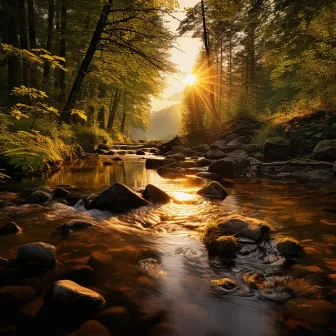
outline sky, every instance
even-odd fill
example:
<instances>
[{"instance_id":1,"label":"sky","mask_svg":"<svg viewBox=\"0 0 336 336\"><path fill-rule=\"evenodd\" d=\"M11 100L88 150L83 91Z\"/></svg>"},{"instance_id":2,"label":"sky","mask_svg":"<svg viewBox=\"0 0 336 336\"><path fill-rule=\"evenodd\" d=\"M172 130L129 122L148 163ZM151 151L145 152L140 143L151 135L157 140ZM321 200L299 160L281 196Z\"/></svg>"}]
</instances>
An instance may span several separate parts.
<instances>
[{"instance_id":1,"label":"sky","mask_svg":"<svg viewBox=\"0 0 336 336\"><path fill-rule=\"evenodd\" d=\"M177 38L177 48L172 48L171 53L171 61L175 63L178 70L184 73L180 75L178 73L168 76L166 89L161 93L161 99L152 99L152 111L157 111L175 103L171 101L166 100L175 93L183 91L184 85L183 81L187 73L191 72L194 63L202 43L200 39L183 36ZM170 17L166 19L170 22L167 23L169 29L175 34L179 24L179 20L181 20L185 17L185 13L181 12L186 7L192 7L200 1L198 0L179 0L180 6L180 10L172 15L178 19L177 20Z\"/></svg>"}]
</instances>

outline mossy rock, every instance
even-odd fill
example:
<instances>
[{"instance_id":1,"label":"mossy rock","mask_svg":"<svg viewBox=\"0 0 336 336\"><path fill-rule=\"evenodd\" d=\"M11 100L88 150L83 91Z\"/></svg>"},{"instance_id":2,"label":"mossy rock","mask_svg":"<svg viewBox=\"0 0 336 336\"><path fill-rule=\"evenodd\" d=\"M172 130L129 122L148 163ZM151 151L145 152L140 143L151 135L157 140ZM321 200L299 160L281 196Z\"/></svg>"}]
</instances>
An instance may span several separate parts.
<instances>
[{"instance_id":1,"label":"mossy rock","mask_svg":"<svg viewBox=\"0 0 336 336\"><path fill-rule=\"evenodd\" d=\"M297 257L301 254L303 249L302 248L301 244L296 240L292 238L278 238L276 242L277 243L277 247L281 255L285 257L287 259L291 259Z\"/></svg>"},{"instance_id":2,"label":"mossy rock","mask_svg":"<svg viewBox=\"0 0 336 336\"><path fill-rule=\"evenodd\" d=\"M226 290L233 290L239 287L238 286L233 280L232 280L228 278L220 278L222 279L215 280L211 280L211 285L216 288L222 288Z\"/></svg>"},{"instance_id":3,"label":"mossy rock","mask_svg":"<svg viewBox=\"0 0 336 336\"><path fill-rule=\"evenodd\" d=\"M263 275L258 273L250 272L248 272L243 275L243 279L246 285L251 288L255 289L259 289L262 288L264 281L265 280Z\"/></svg>"}]
</instances>

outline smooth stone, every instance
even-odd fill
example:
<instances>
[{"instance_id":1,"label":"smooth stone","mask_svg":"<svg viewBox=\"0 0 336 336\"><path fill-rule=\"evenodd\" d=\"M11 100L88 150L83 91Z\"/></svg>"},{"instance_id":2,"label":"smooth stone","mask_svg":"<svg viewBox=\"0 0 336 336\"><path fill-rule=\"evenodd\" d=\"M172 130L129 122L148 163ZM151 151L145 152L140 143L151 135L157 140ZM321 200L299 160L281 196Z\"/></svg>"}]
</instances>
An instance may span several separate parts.
<instances>
[{"instance_id":1,"label":"smooth stone","mask_svg":"<svg viewBox=\"0 0 336 336\"><path fill-rule=\"evenodd\" d=\"M19 311L20 318L28 319L32 319L36 317L44 303L44 299L42 298L37 298L32 301L21 307Z\"/></svg>"},{"instance_id":2,"label":"smooth stone","mask_svg":"<svg viewBox=\"0 0 336 336\"><path fill-rule=\"evenodd\" d=\"M36 191L41 191L50 194L52 194L52 190L48 188L44 187L36 187L34 188L30 188L23 191L19 193L19 197L21 198L25 198L26 199Z\"/></svg>"},{"instance_id":3,"label":"smooth stone","mask_svg":"<svg viewBox=\"0 0 336 336\"><path fill-rule=\"evenodd\" d=\"M61 230L63 234L67 234L71 233L72 230L80 230L85 229L91 227L92 227L96 224L85 221L77 220L72 220L67 223L66 223L61 226Z\"/></svg>"},{"instance_id":4,"label":"smooth stone","mask_svg":"<svg viewBox=\"0 0 336 336\"><path fill-rule=\"evenodd\" d=\"M284 138L279 137L276 137L268 139L264 142L263 149L263 153L266 159L277 159L281 160L285 159L290 155L291 151L291 146L288 140Z\"/></svg>"},{"instance_id":5,"label":"smooth stone","mask_svg":"<svg viewBox=\"0 0 336 336\"><path fill-rule=\"evenodd\" d=\"M302 247L300 243L296 240L291 238L287 238L286 237L282 238L279 238L276 240L277 244L277 248L282 256L283 256L288 259L296 258L296 257L300 256L300 255L302 251Z\"/></svg>"},{"instance_id":6,"label":"smooth stone","mask_svg":"<svg viewBox=\"0 0 336 336\"><path fill-rule=\"evenodd\" d=\"M185 154L179 153L176 153L166 156L166 159L172 159L178 161L185 161L185 156L186 158Z\"/></svg>"},{"instance_id":7,"label":"smooth stone","mask_svg":"<svg viewBox=\"0 0 336 336\"><path fill-rule=\"evenodd\" d=\"M243 216L236 214L220 218L218 226L222 234L233 234L256 241L262 239L270 234L271 230L269 226L265 221L253 218Z\"/></svg>"},{"instance_id":8,"label":"smooth stone","mask_svg":"<svg viewBox=\"0 0 336 336\"><path fill-rule=\"evenodd\" d=\"M21 229L16 223L12 222L8 222L8 223L1 226L0 227L0 235L7 235L14 234L21 231Z\"/></svg>"},{"instance_id":9,"label":"smooth stone","mask_svg":"<svg viewBox=\"0 0 336 336\"><path fill-rule=\"evenodd\" d=\"M211 285L216 288L221 288L225 290L233 290L237 288L238 286L234 281L228 278L222 278L218 280L211 280Z\"/></svg>"},{"instance_id":10,"label":"smooth stone","mask_svg":"<svg viewBox=\"0 0 336 336\"><path fill-rule=\"evenodd\" d=\"M115 164L111 161L105 161L104 160L103 165L108 166Z\"/></svg>"},{"instance_id":11,"label":"smooth stone","mask_svg":"<svg viewBox=\"0 0 336 336\"><path fill-rule=\"evenodd\" d=\"M65 189L60 187L56 187L53 192L53 197L60 198L65 198L70 195L70 192L69 191Z\"/></svg>"},{"instance_id":12,"label":"smooth stone","mask_svg":"<svg viewBox=\"0 0 336 336\"><path fill-rule=\"evenodd\" d=\"M225 199L228 195L228 194L221 184L215 181L213 181L203 188L197 191L197 194L201 195L206 197L213 198Z\"/></svg>"},{"instance_id":13,"label":"smooth stone","mask_svg":"<svg viewBox=\"0 0 336 336\"><path fill-rule=\"evenodd\" d=\"M67 336L109 336L111 335L107 328L104 326L99 322L95 320L89 320L84 323L76 330L72 333Z\"/></svg>"},{"instance_id":14,"label":"smooth stone","mask_svg":"<svg viewBox=\"0 0 336 336\"><path fill-rule=\"evenodd\" d=\"M323 160L331 162L335 162L336 160L336 139L332 139L334 140L323 140L317 143L313 151L314 156L320 160Z\"/></svg>"},{"instance_id":15,"label":"smooth stone","mask_svg":"<svg viewBox=\"0 0 336 336\"><path fill-rule=\"evenodd\" d=\"M148 259L143 259L138 262L137 265L137 266L141 271L154 278L159 278L165 275L166 274L163 270L161 264L156 260L152 258L146 258Z\"/></svg>"},{"instance_id":16,"label":"smooth stone","mask_svg":"<svg viewBox=\"0 0 336 336\"><path fill-rule=\"evenodd\" d=\"M229 158L225 158L214 162L212 163L211 164L208 169L209 172L218 174L222 176L223 177L230 178L234 176L234 164L235 164L233 160Z\"/></svg>"},{"instance_id":17,"label":"smooth stone","mask_svg":"<svg viewBox=\"0 0 336 336\"><path fill-rule=\"evenodd\" d=\"M146 153L142 150L138 150L134 153L137 155L145 155Z\"/></svg>"},{"instance_id":18,"label":"smooth stone","mask_svg":"<svg viewBox=\"0 0 336 336\"><path fill-rule=\"evenodd\" d=\"M319 267L314 265L310 266L306 265L296 264L292 266L292 271L294 276L297 277L304 278L309 280L313 283L315 284L323 283L326 281L327 277L324 271Z\"/></svg>"},{"instance_id":19,"label":"smooth stone","mask_svg":"<svg viewBox=\"0 0 336 336\"><path fill-rule=\"evenodd\" d=\"M135 209L149 204L150 203L138 195L128 187L122 184L116 182L110 187L105 190L96 197L91 204L91 208L95 208L101 210L107 210L112 212L117 213L123 212Z\"/></svg>"},{"instance_id":20,"label":"smooth stone","mask_svg":"<svg viewBox=\"0 0 336 336\"><path fill-rule=\"evenodd\" d=\"M203 154L206 159L213 160L218 160L223 158L227 156L226 155L224 152L217 148L214 148L209 151Z\"/></svg>"},{"instance_id":21,"label":"smooth stone","mask_svg":"<svg viewBox=\"0 0 336 336\"><path fill-rule=\"evenodd\" d=\"M52 286L51 291L51 302L53 303L65 305L67 306L67 308L71 307L86 311L97 310L106 302L102 295L88 288L82 286L70 280L60 280L55 282Z\"/></svg>"},{"instance_id":22,"label":"smooth stone","mask_svg":"<svg viewBox=\"0 0 336 336\"><path fill-rule=\"evenodd\" d=\"M30 243L23 245L18 248L18 260L25 263L29 264L34 263L32 264L37 264L45 266L48 266L56 264L56 248L52 245L46 243L40 242L36 242L34 243Z\"/></svg>"},{"instance_id":23,"label":"smooth stone","mask_svg":"<svg viewBox=\"0 0 336 336\"><path fill-rule=\"evenodd\" d=\"M115 157L111 160L116 161L123 161L123 159L119 157Z\"/></svg>"},{"instance_id":24,"label":"smooth stone","mask_svg":"<svg viewBox=\"0 0 336 336\"><path fill-rule=\"evenodd\" d=\"M37 190L27 197L26 202L29 204L43 204L50 200L52 197L53 196L49 193L43 191Z\"/></svg>"},{"instance_id":25,"label":"smooth stone","mask_svg":"<svg viewBox=\"0 0 336 336\"><path fill-rule=\"evenodd\" d=\"M311 247L304 247L304 249L303 249L306 254L312 256L321 256L322 254L323 253L315 248Z\"/></svg>"},{"instance_id":26,"label":"smooth stone","mask_svg":"<svg viewBox=\"0 0 336 336\"><path fill-rule=\"evenodd\" d=\"M148 184L142 194L143 198L150 202L157 203L166 203L170 201L172 199L171 198L167 193L155 186L151 184Z\"/></svg>"},{"instance_id":27,"label":"smooth stone","mask_svg":"<svg viewBox=\"0 0 336 336\"><path fill-rule=\"evenodd\" d=\"M163 166L176 162L176 160L172 159L146 159L145 165L146 169L156 169Z\"/></svg>"},{"instance_id":28,"label":"smooth stone","mask_svg":"<svg viewBox=\"0 0 336 336\"><path fill-rule=\"evenodd\" d=\"M213 161L212 161L208 159L203 158L195 162L195 165L198 167L205 167L210 165Z\"/></svg>"},{"instance_id":29,"label":"smooth stone","mask_svg":"<svg viewBox=\"0 0 336 336\"><path fill-rule=\"evenodd\" d=\"M64 277L75 282L80 282L87 279L92 277L94 273L94 271L90 266L86 265L75 265L69 267L65 269L64 273Z\"/></svg>"}]
</instances>

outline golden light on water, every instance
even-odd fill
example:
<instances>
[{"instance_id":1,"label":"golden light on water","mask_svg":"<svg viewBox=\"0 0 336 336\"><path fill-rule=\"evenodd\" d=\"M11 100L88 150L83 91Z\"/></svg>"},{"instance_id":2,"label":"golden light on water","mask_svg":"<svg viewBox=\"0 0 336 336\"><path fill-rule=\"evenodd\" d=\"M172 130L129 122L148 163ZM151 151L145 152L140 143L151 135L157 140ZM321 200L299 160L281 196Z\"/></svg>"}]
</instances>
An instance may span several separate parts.
<instances>
[{"instance_id":1,"label":"golden light on water","mask_svg":"<svg viewBox=\"0 0 336 336\"><path fill-rule=\"evenodd\" d=\"M195 84L197 80L196 76L194 74L190 73L185 77L184 82L184 83L186 86L190 86Z\"/></svg>"},{"instance_id":2,"label":"golden light on water","mask_svg":"<svg viewBox=\"0 0 336 336\"><path fill-rule=\"evenodd\" d=\"M186 202L190 201L194 199L194 195L183 192L175 192L174 191L173 196L176 201L182 202Z\"/></svg>"}]
</instances>

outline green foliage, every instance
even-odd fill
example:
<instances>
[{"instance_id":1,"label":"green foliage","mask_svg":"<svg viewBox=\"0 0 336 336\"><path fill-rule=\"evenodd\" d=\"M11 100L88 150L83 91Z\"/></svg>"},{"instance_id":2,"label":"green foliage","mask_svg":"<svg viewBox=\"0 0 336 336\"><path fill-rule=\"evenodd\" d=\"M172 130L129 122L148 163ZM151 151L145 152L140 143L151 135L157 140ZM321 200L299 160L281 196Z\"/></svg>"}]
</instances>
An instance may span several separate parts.
<instances>
[{"instance_id":1,"label":"green foliage","mask_svg":"<svg viewBox=\"0 0 336 336\"><path fill-rule=\"evenodd\" d=\"M0 153L9 163L15 169L20 169L23 171L39 171L48 168L50 164L53 165L54 163L61 162L71 153L72 147L63 143L60 139L44 136L35 131L31 133L23 131L19 131L14 133L8 133L0 135Z\"/></svg>"},{"instance_id":2,"label":"green foliage","mask_svg":"<svg viewBox=\"0 0 336 336\"><path fill-rule=\"evenodd\" d=\"M44 101L48 97L45 92L32 88L28 88L24 86L20 86L13 89L11 94L19 97L23 97L28 99L28 103L18 103L14 105L11 109L11 114L15 119L19 120L24 117L25 118L32 117L32 122L30 128L32 130L38 118L39 118L53 114L58 115L58 110L52 107L45 104Z\"/></svg>"}]
</instances>

